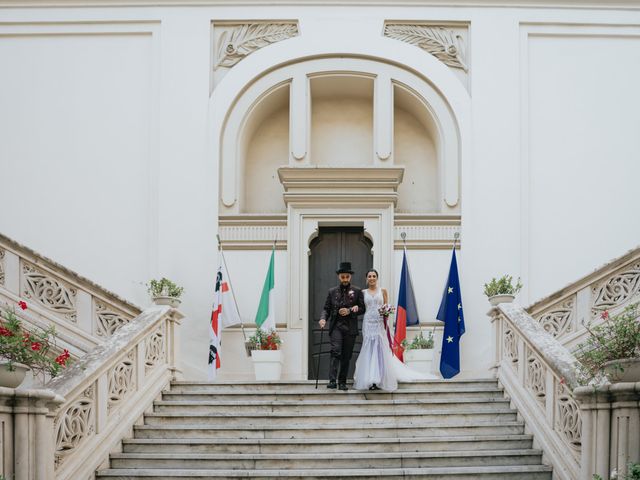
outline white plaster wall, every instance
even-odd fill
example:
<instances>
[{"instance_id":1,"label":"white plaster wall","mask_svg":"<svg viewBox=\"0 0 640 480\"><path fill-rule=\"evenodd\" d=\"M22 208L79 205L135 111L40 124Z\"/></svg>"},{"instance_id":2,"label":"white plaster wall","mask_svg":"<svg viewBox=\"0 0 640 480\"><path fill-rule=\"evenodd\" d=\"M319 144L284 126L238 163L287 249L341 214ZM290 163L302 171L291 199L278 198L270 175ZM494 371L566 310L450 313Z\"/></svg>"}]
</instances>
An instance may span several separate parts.
<instances>
[{"instance_id":1,"label":"white plaster wall","mask_svg":"<svg viewBox=\"0 0 640 480\"><path fill-rule=\"evenodd\" d=\"M589 8L506 8L410 6L257 6L248 10L233 5L192 7L0 8L0 176L0 230L138 303L146 303L144 288L137 283L156 275L167 275L184 285L183 361L187 378L204 377L214 273L218 265L215 240L219 192L218 167L207 158L210 79L211 21L265 18L299 18L302 35L317 42L337 35L346 53L351 43L379 37L384 19L471 21L471 143L463 159L461 184L463 248L459 256L467 326L462 359L465 375L486 373L490 362L490 325L484 315L488 307L481 287L491 276L506 273L522 275L528 288L519 298L524 303L546 294L639 242L640 224L637 220L638 136L638 11ZM435 315L447 272L450 251L411 251L411 266L421 312ZM243 316L253 317L264 277L268 252L229 253L230 270L243 272L237 287ZM70 31L91 21L146 24L141 35L18 37L6 33L15 28ZM588 29L576 38L558 35L526 41L528 24L556 30ZM286 258L279 250L276 276L279 309L284 305ZM156 22L161 35L149 34L147 22ZM291 351L290 373L296 374L295 352ZM371 138L361 140L372 159ZM300 346L302 338L286 344ZM338 157L333 150L323 157Z\"/></svg>"},{"instance_id":2,"label":"white plaster wall","mask_svg":"<svg viewBox=\"0 0 640 480\"><path fill-rule=\"evenodd\" d=\"M0 169L2 180L0 191L0 231L119 293L137 302L145 298L143 283L147 280L154 266L157 234L154 225L155 186L153 182L158 159L152 156L151 148L153 92L152 85L153 67L152 34L113 34L90 32L62 35L42 29L19 35L0 36Z\"/></svg>"},{"instance_id":3,"label":"white plaster wall","mask_svg":"<svg viewBox=\"0 0 640 480\"><path fill-rule=\"evenodd\" d=\"M414 115L400 108L394 108L394 164L405 166L404 180L398 189L399 197L395 211L416 213L437 212L440 204L438 183L439 179L437 156L436 149L430 133L427 129Z\"/></svg>"},{"instance_id":4,"label":"white plaster wall","mask_svg":"<svg viewBox=\"0 0 640 480\"><path fill-rule=\"evenodd\" d=\"M373 82L369 79L353 77L325 77L312 80L311 85L312 100L311 105L311 163L319 165L339 165L346 166L369 165L373 163Z\"/></svg>"},{"instance_id":5,"label":"white plaster wall","mask_svg":"<svg viewBox=\"0 0 640 480\"><path fill-rule=\"evenodd\" d=\"M555 290L640 243L640 210L638 196L640 133L640 36L623 36L621 32L597 30L585 33L568 28L549 35L529 38L528 90L529 94L528 131L529 201L528 230L531 236L528 257L531 298L538 298ZM566 33L578 36L559 36Z\"/></svg>"},{"instance_id":6,"label":"white plaster wall","mask_svg":"<svg viewBox=\"0 0 640 480\"><path fill-rule=\"evenodd\" d=\"M244 204L243 211L251 213L284 213L286 209L282 196L284 190L278 176L277 169L288 163L289 139L289 111L287 103L286 108L281 108L267 117L260 125L249 140L247 149L245 169L243 177L244 181Z\"/></svg>"}]
</instances>

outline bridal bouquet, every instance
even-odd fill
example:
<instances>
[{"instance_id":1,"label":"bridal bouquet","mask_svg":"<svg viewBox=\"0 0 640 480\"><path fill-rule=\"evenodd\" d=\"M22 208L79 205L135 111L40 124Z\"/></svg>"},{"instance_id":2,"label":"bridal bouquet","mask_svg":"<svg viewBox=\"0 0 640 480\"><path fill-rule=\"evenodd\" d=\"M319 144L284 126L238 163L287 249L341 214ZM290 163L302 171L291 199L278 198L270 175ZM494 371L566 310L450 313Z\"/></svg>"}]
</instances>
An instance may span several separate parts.
<instances>
[{"instance_id":1,"label":"bridal bouquet","mask_svg":"<svg viewBox=\"0 0 640 480\"><path fill-rule=\"evenodd\" d=\"M379 306L378 312L381 316L387 318L392 314L395 312L395 308L393 305L387 304L383 304L380 308Z\"/></svg>"}]
</instances>

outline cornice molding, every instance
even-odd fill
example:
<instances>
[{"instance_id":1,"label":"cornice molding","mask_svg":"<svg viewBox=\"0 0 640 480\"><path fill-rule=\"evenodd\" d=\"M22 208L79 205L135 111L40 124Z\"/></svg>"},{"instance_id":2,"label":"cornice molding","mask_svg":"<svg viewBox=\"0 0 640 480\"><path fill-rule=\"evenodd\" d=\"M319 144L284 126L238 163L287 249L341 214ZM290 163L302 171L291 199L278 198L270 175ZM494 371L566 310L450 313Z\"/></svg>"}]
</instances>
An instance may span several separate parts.
<instances>
[{"instance_id":1,"label":"cornice molding","mask_svg":"<svg viewBox=\"0 0 640 480\"><path fill-rule=\"evenodd\" d=\"M358 6L377 7L418 7L422 6L464 8L474 7L491 8L543 8L566 9L599 9L608 10L631 9L640 10L640 0L616 0L611 2L604 0L565 0L561 1L543 0L516 1L510 0L460 0L453 2L447 2L443 0L327 0L240 0L236 2L231 0L0 0L0 8L59 8L72 7L76 8L109 7L190 7L199 6L208 7L213 6L236 7L259 6L321 6L344 7Z\"/></svg>"},{"instance_id":2,"label":"cornice molding","mask_svg":"<svg viewBox=\"0 0 640 480\"><path fill-rule=\"evenodd\" d=\"M298 205L306 204L315 206L322 205L351 204L382 204L391 202L396 204L398 196L397 189L402 181L404 173L404 167L381 168L359 167L280 167L278 171L279 178L285 190L283 197L285 204L294 203Z\"/></svg>"}]
</instances>

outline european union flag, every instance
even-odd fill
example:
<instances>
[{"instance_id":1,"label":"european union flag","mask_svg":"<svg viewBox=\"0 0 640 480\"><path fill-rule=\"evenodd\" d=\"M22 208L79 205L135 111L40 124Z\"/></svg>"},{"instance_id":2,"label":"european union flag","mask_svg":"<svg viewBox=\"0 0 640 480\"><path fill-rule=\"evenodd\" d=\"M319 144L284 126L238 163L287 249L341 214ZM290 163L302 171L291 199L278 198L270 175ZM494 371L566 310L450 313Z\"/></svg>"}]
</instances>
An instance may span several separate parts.
<instances>
[{"instance_id":1,"label":"european union flag","mask_svg":"<svg viewBox=\"0 0 640 480\"><path fill-rule=\"evenodd\" d=\"M438 313L436 318L444 322L444 330L442 348L440 363L440 372L444 378L451 378L459 373L460 369L460 351L459 344L460 338L465 332L463 309L462 302L455 250L454 247L449 274Z\"/></svg>"}]
</instances>

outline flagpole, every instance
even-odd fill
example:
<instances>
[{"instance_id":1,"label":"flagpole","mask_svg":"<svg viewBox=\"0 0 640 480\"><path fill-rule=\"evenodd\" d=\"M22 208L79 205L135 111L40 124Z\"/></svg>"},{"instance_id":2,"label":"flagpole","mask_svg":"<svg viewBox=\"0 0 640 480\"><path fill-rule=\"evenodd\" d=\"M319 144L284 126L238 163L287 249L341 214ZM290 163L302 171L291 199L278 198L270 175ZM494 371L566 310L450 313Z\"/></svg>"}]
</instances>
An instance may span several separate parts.
<instances>
[{"instance_id":1,"label":"flagpole","mask_svg":"<svg viewBox=\"0 0 640 480\"><path fill-rule=\"evenodd\" d=\"M456 247L456 243L458 242L460 235L460 233L459 232L455 232L454 235L453 249L454 251Z\"/></svg>"},{"instance_id":2,"label":"flagpole","mask_svg":"<svg viewBox=\"0 0 640 480\"><path fill-rule=\"evenodd\" d=\"M238 304L235 295L234 291L232 286L233 284L231 280L229 270L227 266L226 261L222 247L221 240L219 234L215 234L218 242L218 249L221 255L222 260L225 268L225 270L229 279L230 288L233 300L240 319L241 324L241 328L245 343L247 340L247 336L246 334L242 317L239 312Z\"/></svg>"}]
</instances>

